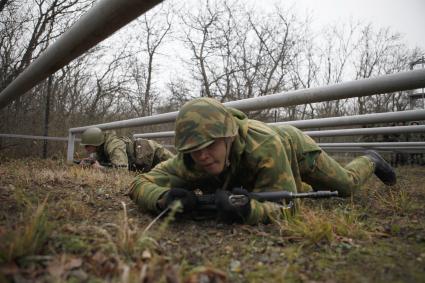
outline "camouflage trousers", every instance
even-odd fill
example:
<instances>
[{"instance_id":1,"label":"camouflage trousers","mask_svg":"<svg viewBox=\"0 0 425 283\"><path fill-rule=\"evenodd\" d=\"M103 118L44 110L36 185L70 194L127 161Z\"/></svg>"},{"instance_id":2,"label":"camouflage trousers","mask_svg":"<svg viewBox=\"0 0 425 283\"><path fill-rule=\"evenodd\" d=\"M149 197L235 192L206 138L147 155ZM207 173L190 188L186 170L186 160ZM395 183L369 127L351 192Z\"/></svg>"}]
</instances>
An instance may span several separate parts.
<instances>
[{"instance_id":1,"label":"camouflage trousers","mask_svg":"<svg viewBox=\"0 0 425 283\"><path fill-rule=\"evenodd\" d=\"M344 167L342 166L336 161L323 151L316 156L310 164L300 164L301 174L302 181L312 186L313 190L334 190L338 191L339 195L345 197L349 196L362 186L374 172L374 164L367 156L361 156L356 158Z\"/></svg>"}]
</instances>

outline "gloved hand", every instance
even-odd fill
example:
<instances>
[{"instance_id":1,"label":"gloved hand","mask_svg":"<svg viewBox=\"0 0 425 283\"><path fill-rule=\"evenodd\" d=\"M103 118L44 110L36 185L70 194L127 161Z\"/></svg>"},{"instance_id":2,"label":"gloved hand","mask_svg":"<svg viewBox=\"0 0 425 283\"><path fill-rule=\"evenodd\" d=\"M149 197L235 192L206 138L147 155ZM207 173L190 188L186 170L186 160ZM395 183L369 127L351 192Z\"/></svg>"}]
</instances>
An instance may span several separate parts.
<instances>
[{"instance_id":1,"label":"gloved hand","mask_svg":"<svg viewBox=\"0 0 425 283\"><path fill-rule=\"evenodd\" d=\"M242 188L234 188L231 192L224 190L217 190L215 194L215 204L217 208L218 214L219 219L229 223L234 222L243 223L247 219L250 214L251 210L249 192ZM247 196L248 200L245 204L241 205L235 205L231 203L229 198L232 194L235 195L243 195Z\"/></svg>"},{"instance_id":2,"label":"gloved hand","mask_svg":"<svg viewBox=\"0 0 425 283\"><path fill-rule=\"evenodd\" d=\"M174 202L179 200L181 202L183 210L183 213L189 212L196 208L197 202L196 196L194 192L185 189L177 188L173 188L165 194L163 198L162 208L165 208L171 206Z\"/></svg>"}]
</instances>

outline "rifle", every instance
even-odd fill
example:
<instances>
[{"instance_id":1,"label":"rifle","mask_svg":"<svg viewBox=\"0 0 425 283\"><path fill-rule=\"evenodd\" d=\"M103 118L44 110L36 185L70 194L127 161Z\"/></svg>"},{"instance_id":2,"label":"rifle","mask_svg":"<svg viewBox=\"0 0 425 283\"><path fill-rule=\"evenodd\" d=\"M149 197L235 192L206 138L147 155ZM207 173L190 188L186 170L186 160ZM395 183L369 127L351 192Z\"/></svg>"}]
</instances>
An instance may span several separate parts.
<instances>
[{"instance_id":1,"label":"rifle","mask_svg":"<svg viewBox=\"0 0 425 283\"><path fill-rule=\"evenodd\" d=\"M96 160L93 158L84 158L86 159L77 160L79 159L74 159L73 162L75 164L86 166L90 166L95 163Z\"/></svg>"},{"instance_id":2,"label":"rifle","mask_svg":"<svg viewBox=\"0 0 425 283\"><path fill-rule=\"evenodd\" d=\"M85 167L89 167L95 163L96 161L96 159L92 158L84 158L86 159L77 160L79 159L74 159L73 162L74 164L83 165ZM100 165L106 167L112 167L112 164L110 163L99 162Z\"/></svg>"},{"instance_id":3,"label":"rifle","mask_svg":"<svg viewBox=\"0 0 425 283\"><path fill-rule=\"evenodd\" d=\"M287 200L291 201L298 198L311 198L316 199L323 198L338 197L338 191L320 191L300 193L296 193L285 191L274 191L272 192L253 192L249 193L249 196L245 195L241 195L229 194L229 201L232 205L237 206L242 206L247 204L250 198L262 202L266 201L279 203L283 200ZM205 195L197 195L197 210L216 210L215 203L215 194L207 194Z\"/></svg>"}]
</instances>

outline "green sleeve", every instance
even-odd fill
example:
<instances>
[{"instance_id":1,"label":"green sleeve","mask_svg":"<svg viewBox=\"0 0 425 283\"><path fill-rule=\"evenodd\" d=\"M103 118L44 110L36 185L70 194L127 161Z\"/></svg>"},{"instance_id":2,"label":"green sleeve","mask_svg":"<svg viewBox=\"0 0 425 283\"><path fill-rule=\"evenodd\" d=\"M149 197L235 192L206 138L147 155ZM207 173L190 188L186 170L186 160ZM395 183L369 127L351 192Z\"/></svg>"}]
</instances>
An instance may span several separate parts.
<instances>
[{"instance_id":1,"label":"green sleeve","mask_svg":"<svg viewBox=\"0 0 425 283\"><path fill-rule=\"evenodd\" d=\"M126 151L126 146L125 142L118 138L114 138L111 140L106 142L105 147L105 149L109 157L111 163L113 167L123 168L127 169L128 167L128 157Z\"/></svg>"},{"instance_id":2,"label":"green sleeve","mask_svg":"<svg viewBox=\"0 0 425 283\"><path fill-rule=\"evenodd\" d=\"M157 205L157 202L161 196L163 194L174 187L179 187L183 188L188 187L184 180L175 169L181 166L179 159L175 157L159 164L149 172L137 175L131 185L129 194L131 199L136 203L142 211L159 212Z\"/></svg>"}]
</instances>

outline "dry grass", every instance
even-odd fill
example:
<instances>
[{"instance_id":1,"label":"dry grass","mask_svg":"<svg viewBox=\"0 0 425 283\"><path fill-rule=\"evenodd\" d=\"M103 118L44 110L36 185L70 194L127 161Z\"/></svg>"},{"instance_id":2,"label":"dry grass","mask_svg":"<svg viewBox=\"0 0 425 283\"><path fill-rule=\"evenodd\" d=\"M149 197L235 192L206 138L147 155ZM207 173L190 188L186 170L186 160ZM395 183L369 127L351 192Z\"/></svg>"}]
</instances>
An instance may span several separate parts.
<instances>
[{"instance_id":1,"label":"dry grass","mask_svg":"<svg viewBox=\"0 0 425 283\"><path fill-rule=\"evenodd\" d=\"M331 213L323 209L314 209L304 206L300 211L298 215L289 221L280 223L281 231L283 238L301 242L308 245L312 244L317 245L324 243L327 244L332 244L343 239L353 239L363 240L370 239L371 232L368 229L360 219L356 210L352 210L350 211L338 209Z\"/></svg>"},{"instance_id":2,"label":"dry grass","mask_svg":"<svg viewBox=\"0 0 425 283\"><path fill-rule=\"evenodd\" d=\"M106 173L63 164L59 161L27 160L11 160L0 164L0 282L28 281L35 282L283 282L400 282L422 282L425 277L425 213L423 209L425 191L422 168L403 168L399 170L400 181L398 185L389 189L373 179L352 199L311 200L303 202L300 212L295 218L270 225L247 226L222 224L214 220L196 221L189 219L175 219L176 208L158 221L155 216L142 214L130 200L126 194L134 175L125 171L110 171Z\"/></svg>"},{"instance_id":3,"label":"dry grass","mask_svg":"<svg viewBox=\"0 0 425 283\"><path fill-rule=\"evenodd\" d=\"M1 241L0 256L0 260L4 262L16 261L27 255L33 255L40 252L47 239L47 235L49 232L46 216L45 208L47 200L47 197L43 202L34 209L32 206L28 205L20 221L23 225L18 226L16 230L7 232L4 236L3 241ZM28 202L24 203L28 204Z\"/></svg>"}]
</instances>

